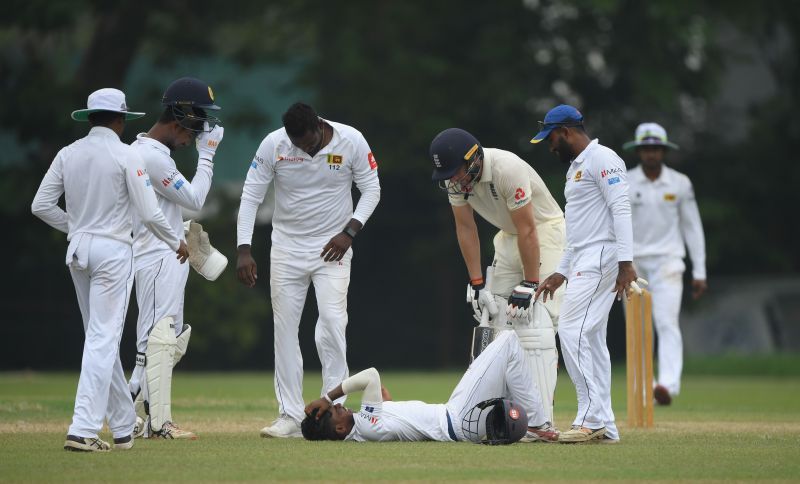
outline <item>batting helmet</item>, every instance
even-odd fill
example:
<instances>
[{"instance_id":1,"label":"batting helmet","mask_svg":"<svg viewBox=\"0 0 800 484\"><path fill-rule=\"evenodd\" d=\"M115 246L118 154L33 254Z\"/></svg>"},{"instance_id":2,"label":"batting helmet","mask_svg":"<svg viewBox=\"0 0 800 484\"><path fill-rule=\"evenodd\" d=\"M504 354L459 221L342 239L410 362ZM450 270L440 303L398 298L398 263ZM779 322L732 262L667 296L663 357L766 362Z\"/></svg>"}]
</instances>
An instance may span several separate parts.
<instances>
[{"instance_id":1,"label":"batting helmet","mask_svg":"<svg viewBox=\"0 0 800 484\"><path fill-rule=\"evenodd\" d=\"M219 106L215 104L214 93L210 86L202 80L190 77L183 77L172 82L163 95L162 102L164 106L170 107L175 118L182 127L195 131L202 131L205 121L212 127L219 122L218 118L208 115L206 110L221 110Z\"/></svg>"},{"instance_id":2,"label":"batting helmet","mask_svg":"<svg viewBox=\"0 0 800 484\"><path fill-rule=\"evenodd\" d=\"M473 135L462 129L456 128L449 128L439 133L433 140L430 146L429 155L434 164L434 170L432 176L432 181L439 181L446 180L452 177L463 164L475 161L477 156L482 157L482 149L480 143Z\"/></svg>"},{"instance_id":3,"label":"batting helmet","mask_svg":"<svg viewBox=\"0 0 800 484\"><path fill-rule=\"evenodd\" d=\"M500 398L493 398L478 403L462 418L462 429L464 436L472 442L490 445L503 445L515 443L525 436L528 426L528 415L522 407L508 399Z\"/></svg>"}]
</instances>

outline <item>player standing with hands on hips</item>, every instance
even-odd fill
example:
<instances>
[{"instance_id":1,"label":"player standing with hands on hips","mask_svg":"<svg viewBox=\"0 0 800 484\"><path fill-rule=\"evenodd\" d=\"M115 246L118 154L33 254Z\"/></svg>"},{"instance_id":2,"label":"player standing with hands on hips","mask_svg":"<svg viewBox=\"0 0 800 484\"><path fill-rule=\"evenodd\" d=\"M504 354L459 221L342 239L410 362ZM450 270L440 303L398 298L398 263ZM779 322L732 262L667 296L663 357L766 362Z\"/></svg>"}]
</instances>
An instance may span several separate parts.
<instances>
[{"instance_id":1,"label":"player standing with hands on hips","mask_svg":"<svg viewBox=\"0 0 800 484\"><path fill-rule=\"evenodd\" d=\"M129 449L133 446L134 410L119 357L119 346L133 282L132 213L136 213L146 228L167 245L174 260L176 252L182 264L189 257L187 246L174 232L159 207L142 159L135 150L120 141L126 120L139 118L145 114L127 111L124 92L107 87L94 92L88 98L87 109L73 111L72 119L90 122L91 128L88 135L59 151L41 183L32 204L32 212L49 225L67 234L68 246L66 259L75 287L85 332L83 355L73 417L64 446L68 450L95 452L110 451L112 447L97 436L106 419L114 439L114 449ZM65 197L66 212L57 205L62 193Z\"/></svg>"},{"instance_id":2,"label":"player standing with hands on hips","mask_svg":"<svg viewBox=\"0 0 800 484\"><path fill-rule=\"evenodd\" d=\"M569 443L603 439L608 442L617 442L619 437L611 404L611 363L606 341L608 316L615 296L620 300L637 278L633 265L631 216L625 164L614 151L589 138L584 130L582 113L570 105L559 105L547 113L532 143L547 141L550 149L563 162L569 164L565 185L567 247L555 273L543 281L534 296L548 300L565 281L569 280L563 300L559 331L562 354L569 374L576 388L579 409L570 430L560 435L559 442Z\"/></svg>"},{"instance_id":3,"label":"player standing with hands on hips","mask_svg":"<svg viewBox=\"0 0 800 484\"><path fill-rule=\"evenodd\" d=\"M429 154L434 166L432 177L448 195L455 221L457 239L471 280L467 290L467 302L472 304L476 320L480 322L483 311L490 311L490 326L497 330L515 330L528 356L536 386L540 389L548 420L552 422L552 402L556 383L558 356L556 348L554 323L558 319L560 299L563 291L558 290L545 306L548 311L533 311L532 297L541 278L554 272L564 250L565 232L563 213L540 177L532 167L513 153L495 148L484 148L474 136L462 129L450 128L438 134L431 143ZM487 287L481 267L480 244L474 210L498 229L493 241L495 249L491 287Z\"/></svg>"},{"instance_id":4,"label":"player standing with hands on hips","mask_svg":"<svg viewBox=\"0 0 800 484\"><path fill-rule=\"evenodd\" d=\"M363 135L354 128L320 118L311 106L295 102L282 117L284 127L269 134L261 143L252 162L244 185L237 225L238 252L237 275L243 284L253 288L257 277L257 266L251 254L251 241L257 210L266 195L269 184L274 181L276 206L272 222L270 265L270 288L274 321L275 393L279 403L279 418L261 430L262 437L301 437L300 422L305 418L302 391L303 368L298 336L299 323L309 284L314 284L319 315L315 330L315 341L322 366L323 394L331 390L349 375L346 359L347 293L349 283L353 241L378 204L380 192L376 161ZM354 181L361 194L354 212L351 191Z\"/></svg>"},{"instance_id":5,"label":"player standing with hands on hips","mask_svg":"<svg viewBox=\"0 0 800 484\"><path fill-rule=\"evenodd\" d=\"M652 294L654 323L658 338L658 376L653 395L659 404L670 405L673 396L679 394L683 360L683 348L679 322L679 317L683 286L684 260L687 246L692 262L692 297L697 300L706 290L705 238L692 184L688 177L663 164L668 149L678 149L677 145L667 140L666 129L655 123L643 123L636 128L635 140L624 144L623 149L635 149L641 164L628 171L634 235L633 244L634 262L637 272L648 280Z\"/></svg>"},{"instance_id":6,"label":"player standing with hands on hips","mask_svg":"<svg viewBox=\"0 0 800 484\"><path fill-rule=\"evenodd\" d=\"M145 228L138 217L134 217L134 252L136 295L139 311L137 322L137 359L129 384L131 396L135 398L137 414L137 436L171 439L195 439L196 435L177 426L173 421L171 411L171 384L173 368L186 352L192 328L183 321L184 293L190 266L178 264L169 254L169 248ZM159 206L176 235L185 236L182 208L197 211L202 209L211 185L214 155L225 131L208 112L221 109L215 104L213 92L209 85L198 79L186 77L174 81L166 90L162 99L163 110L157 122L145 133L140 133L132 146L141 156L156 193ZM189 222L195 230L186 234L190 252L189 265L215 279L228 260L213 249L211 256L208 247L200 247L191 237L203 228L194 222ZM194 144L198 152L197 170L190 183L178 169L171 155L172 151Z\"/></svg>"}]
</instances>

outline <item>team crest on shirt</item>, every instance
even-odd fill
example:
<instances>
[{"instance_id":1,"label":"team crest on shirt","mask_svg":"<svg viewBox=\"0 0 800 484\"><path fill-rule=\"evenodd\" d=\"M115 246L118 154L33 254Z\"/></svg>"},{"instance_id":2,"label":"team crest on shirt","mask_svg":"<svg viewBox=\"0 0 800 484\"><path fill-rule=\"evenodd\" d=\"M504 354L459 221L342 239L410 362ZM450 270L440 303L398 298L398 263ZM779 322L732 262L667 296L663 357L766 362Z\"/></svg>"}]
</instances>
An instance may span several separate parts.
<instances>
[{"instance_id":1,"label":"team crest on shirt","mask_svg":"<svg viewBox=\"0 0 800 484\"><path fill-rule=\"evenodd\" d=\"M573 180L576 182L580 181L582 177L582 170L578 170L577 172L576 170Z\"/></svg>"},{"instance_id":2,"label":"team crest on shirt","mask_svg":"<svg viewBox=\"0 0 800 484\"><path fill-rule=\"evenodd\" d=\"M665 193L664 195L664 199L665 201L672 202L676 200L677 199L676 194L670 193Z\"/></svg>"},{"instance_id":3,"label":"team crest on shirt","mask_svg":"<svg viewBox=\"0 0 800 484\"><path fill-rule=\"evenodd\" d=\"M327 157L327 163L330 165L341 165L343 161L343 159L342 155L328 154Z\"/></svg>"}]
</instances>

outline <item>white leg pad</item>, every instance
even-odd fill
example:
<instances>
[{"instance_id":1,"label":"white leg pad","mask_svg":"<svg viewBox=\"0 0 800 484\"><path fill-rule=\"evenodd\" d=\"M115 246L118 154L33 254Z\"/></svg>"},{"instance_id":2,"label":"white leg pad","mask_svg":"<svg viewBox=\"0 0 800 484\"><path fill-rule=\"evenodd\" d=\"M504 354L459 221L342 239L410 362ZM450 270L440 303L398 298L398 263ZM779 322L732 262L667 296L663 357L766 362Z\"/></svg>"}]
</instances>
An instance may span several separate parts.
<instances>
[{"instance_id":1,"label":"white leg pad","mask_svg":"<svg viewBox=\"0 0 800 484\"><path fill-rule=\"evenodd\" d=\"M520 342L528 357L528 362L531 367L535 382L540 392L543 405L549 422L553 422L553 409L554 395L557 379L558 354L552 321L548 312L543 305L536 303L532 312L532 319L527 326L518 326L514 328L519 338Z\"/></svg>"},{"instance_id":2,"label":"white leg pad","mask_svg":"<svg viewBox=\"0 0 800 484\"><path fill-rule=\"evenodd\" d=\"M192 329L190 325L184 323L181 333L177 336L176 345L177 343L173 367L177 364L185 354L187 350L191 334Z\"/></svg>"},{"instance_id":3,"label":"white leg pad","mask_svg":"<svg viewBox=\"0 0 800 484\"><path fill-rule=\"evenodd\" d=\"M172 373L177 345L177 340L175 334L173 318L167 317L157 322L149 335L146 353L146 378L148 394L148 406L150 418L150 430L156 432L160 431L165 423L171 420L171 387Z\"/></svg>"}]
</instances>

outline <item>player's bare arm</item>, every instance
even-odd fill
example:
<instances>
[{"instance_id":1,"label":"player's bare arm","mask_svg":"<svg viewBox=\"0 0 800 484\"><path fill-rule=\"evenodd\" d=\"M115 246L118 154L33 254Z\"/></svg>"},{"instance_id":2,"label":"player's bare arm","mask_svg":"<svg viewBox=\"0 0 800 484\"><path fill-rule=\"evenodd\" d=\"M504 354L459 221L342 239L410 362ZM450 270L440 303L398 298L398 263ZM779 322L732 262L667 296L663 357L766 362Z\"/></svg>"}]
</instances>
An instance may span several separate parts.
<instances>
[{"instance_id":1,"label":"player's bare arm","mask_svg":"<svg viewBox=\"0 0 800 484\"><path fill-rule=\"evenodd\" d=\"M237 256L237 277L241 283L249 287L254 287L257 279L257 265L251 254L251 246L248 244L243 244L238 247Z\"/></svg>"},{"instance_id":2,"label":"player's bare arm","mask_svg":"<svg viewBox=\"0 0 800 484\"><path fill-rule=\"evenodd\" d=\"M533 206L531 202L509 213L518 233L517 242L523 266L524 280L532 282L539 282L540 254L540 247L535 223Z\"/></svg>"},{"instance_id":3,"label":"player's bare arm","mask_svg":"<svg viewBox=\"0 0 800 484\"><path fill-rule=\"evenodd\" d=\"M323 248L320 255L326 262L333 261L340 261L344 256L347 251L352 245L354 238L364 225L356 219L351 219L341 232L331 238L329 242Z\"/></svg>"},{"instance_id":4,"label":"player's bare arm","mask_svg":"<svg viewBox=\"0 0 800 484\"><path fill-rule=\"evenodd\" d=\"M468 272L471 281L483 278L480 262L480 244L476 222L475 221L472 207L468 205L452 206L455 221L457 238Z\"/></svg>"},{"instance_id":5,"label":"player's bare arm","mask_svg":"<svg viewBox=\"0 0 800 484\"><path fill-rule=\"evenodd\" d=\"M637 275L633 265L632 261L619 261L619 270L615 285L612 292L616 292L618 300L622 300L623 295L628 299L630 298L630 284L637 281Z\"/></svg>"},{"instance_id":6,"label":"player's bare arm","mask_svg":"<svg viewBox=\"0 0 800 484\"><path fill-rule=\"evenodd\" d=\"M548 298L552 299L555 291L566 281L566 276L556 272L551 275L541 282L534 296L534 300L538 300L540 294L543 294L542 298L542 302L547 302Z\"/></svg>"}]
</instances>

